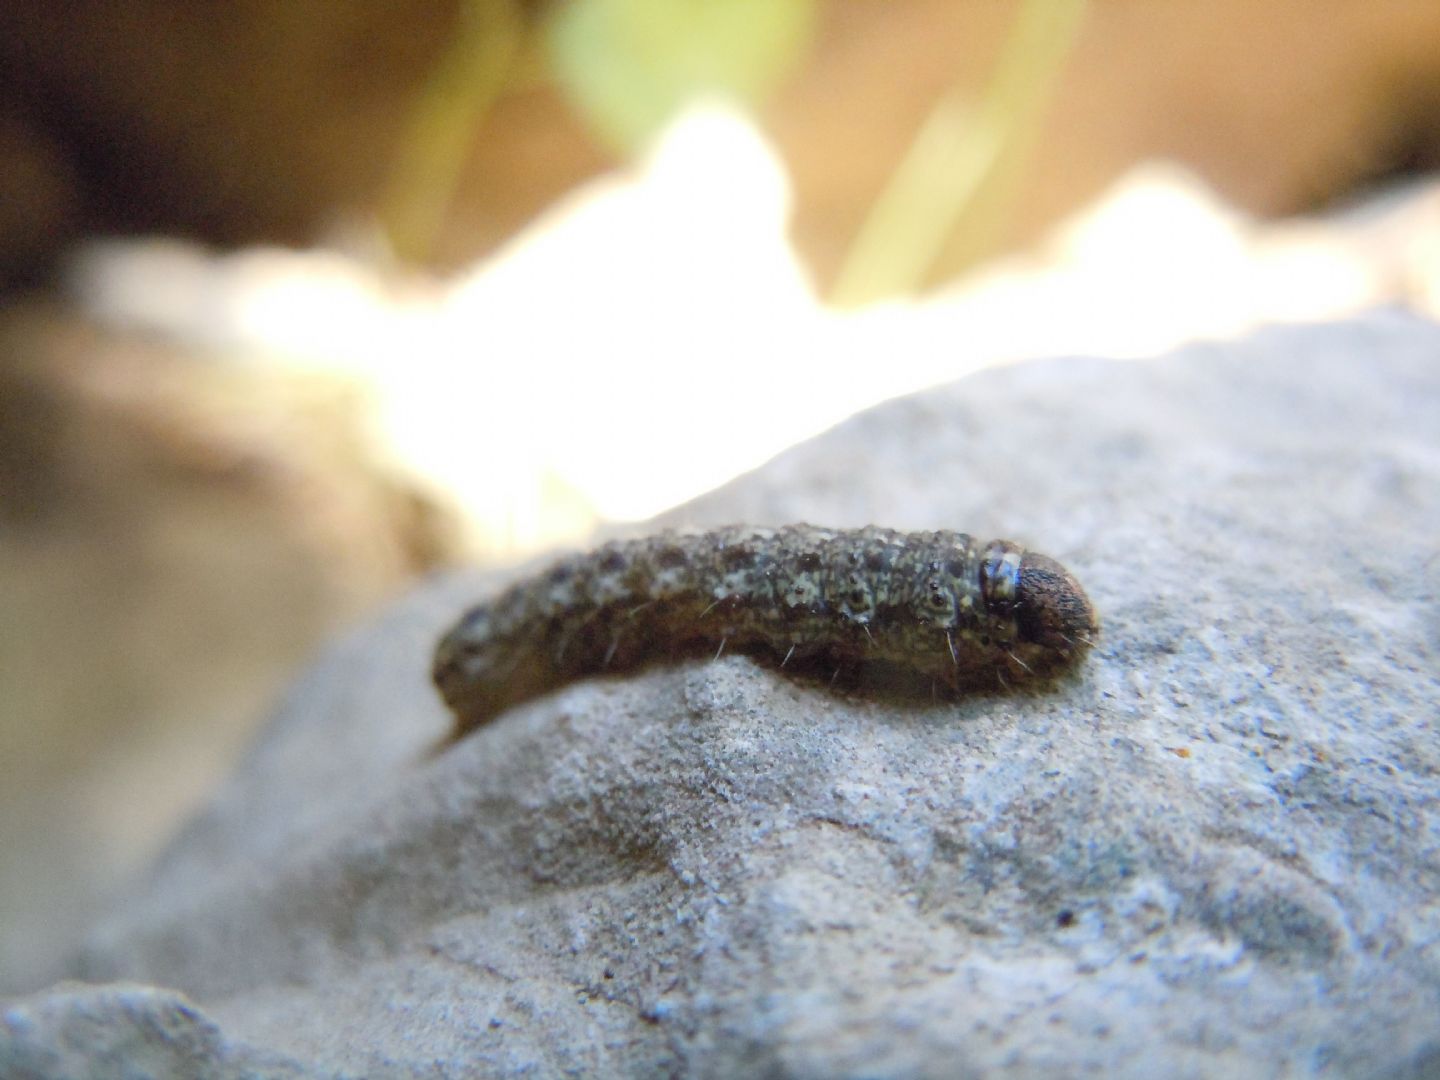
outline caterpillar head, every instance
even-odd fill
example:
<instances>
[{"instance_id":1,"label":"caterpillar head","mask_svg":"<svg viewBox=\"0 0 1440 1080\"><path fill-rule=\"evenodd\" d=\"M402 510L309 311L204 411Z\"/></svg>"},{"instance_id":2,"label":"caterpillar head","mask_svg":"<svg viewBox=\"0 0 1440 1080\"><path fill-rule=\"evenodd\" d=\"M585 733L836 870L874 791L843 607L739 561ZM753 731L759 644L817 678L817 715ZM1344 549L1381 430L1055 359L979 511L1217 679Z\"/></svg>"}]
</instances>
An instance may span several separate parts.
<instances>
[{"instance_id":1,"label":"caterpillar head","mask_svg":"<svg viewBox=\"0 0 1440 1080\"><path fill-rule=\"evenodd\" d=\"M1026 551L1021 559L1014 612L1020 639L1068 655L1091 646L1100 630L1093 606L1076 579L1059 563L1046 556Z\"/></svg>"}]
</instances>

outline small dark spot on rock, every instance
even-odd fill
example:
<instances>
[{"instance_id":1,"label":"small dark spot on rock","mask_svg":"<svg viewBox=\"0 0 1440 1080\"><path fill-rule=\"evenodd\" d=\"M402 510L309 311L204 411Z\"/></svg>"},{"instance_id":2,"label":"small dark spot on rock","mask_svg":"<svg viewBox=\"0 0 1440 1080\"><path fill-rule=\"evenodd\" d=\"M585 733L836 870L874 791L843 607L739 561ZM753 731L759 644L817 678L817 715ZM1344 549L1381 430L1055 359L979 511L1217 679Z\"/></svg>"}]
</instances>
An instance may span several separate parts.
<instances>
[{"instance_id":1,"label":"small dark spot on rock","mask_svg":"<svg viewBox=\"0 0 1440 1080\"><path fill-rule=\"evenodd\" d=\"M1064 909L1057 914L1056 921L1058 927L1063 928L1068 928L1074 925L1076 918L1074 912L1068 909Z\"/></svg>"}]
</instances>

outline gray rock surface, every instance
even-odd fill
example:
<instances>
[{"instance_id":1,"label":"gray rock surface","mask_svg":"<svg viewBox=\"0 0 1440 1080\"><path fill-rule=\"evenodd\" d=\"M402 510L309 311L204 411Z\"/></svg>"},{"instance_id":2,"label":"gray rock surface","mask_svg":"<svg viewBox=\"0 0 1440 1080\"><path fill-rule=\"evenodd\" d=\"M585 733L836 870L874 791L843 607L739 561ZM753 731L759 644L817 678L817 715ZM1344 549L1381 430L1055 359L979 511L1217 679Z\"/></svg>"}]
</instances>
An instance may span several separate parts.
<instances>
[{"instance_id":1,"label":"gray rock surface","mask_svg":"<svg viewBox=\"0 0 1440 1080\"><path fill-rule=\"evenodd\" d=\"M146 1078L165 1077L203 1077L223 1080L262 1077L284 1080L312 1075L305 1067L262 1050L231 1044L213 1021L176 992L119 983L95 988L72 983L61 985L0 1011L0 1062L5 1080L53 1080L60 1077Z\"/></svg>"},{"instance_id":2,"label":"gray rock surface","mask_svg":"<svg viewBox=\"0 0 1440 1080\"><path fill-rule=\"evenodd\" d=\"M999 370L871 410L683 510L676 521L952 527L1015 539L1062 559L1083 580L1105 622L1100 647L1075 675L1051 686L948 702L843 694L731 657L564 686L435 755L447 721L425 678L437 631L499 578L440 581L328 656L293 692L264 739L140 890L96 930L74 972L90 980L137 980L185 993L217 1026L204 1045L302 1063L314 1075L1072 1076L1423 1076L1440 1074L1440 327L1380 313L1348 324L1272 331L1136 365L1069 359ZM111 1024L125 1024L125 989L13 1003L0 1030L0 1066L36 1044L14 1034L17 1010L114 1002Z\"/></svg>"}]
</instances>

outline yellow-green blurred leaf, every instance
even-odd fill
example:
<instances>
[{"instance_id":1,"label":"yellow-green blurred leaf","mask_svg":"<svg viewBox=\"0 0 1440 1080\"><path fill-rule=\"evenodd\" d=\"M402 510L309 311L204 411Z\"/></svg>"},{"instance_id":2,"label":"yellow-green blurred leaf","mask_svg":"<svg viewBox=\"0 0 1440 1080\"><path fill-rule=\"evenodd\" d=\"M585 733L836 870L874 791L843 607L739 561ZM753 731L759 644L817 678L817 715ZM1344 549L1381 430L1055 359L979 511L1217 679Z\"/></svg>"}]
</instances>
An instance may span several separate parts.
<instances>
[{"instance_id":1,"label":"yellow-green blurred leaf","mask_svg":"<svg viewBox=\"0 0 1440 1080\"><path fill-rule=\"evenodd\" d=\"M397 255L406 261L423 262L432 252L457 185L466 155L491 106L499 96L524 36L523 16L514 0L462 0L457 9L453 38L418 96L410 122L398 144L381 212L383 226Z\"/></svg>"},{"instance_id":2,"label":"yellow-green blurred leaf","mask_svg":"<svg viewBox=\"0 0 1440 1080\"><path fill-rule=\"evenodd\" d=\"M1012 29L985 94L977 101L956 88L940 96L864 221L841 266L831 292L831 302L840 307L856 306L891 296L913 294L925 284L942 251L965 252L967 263L987 253L987 247L1017 188L1069 52L1078 36L1088 0L1019 0Z\"/></svg>"},{"instance_id":3,"label":"yellow-green blurred leaf","mask_svg":"<svg viewBox=\"0 0 1440 1080\"><path fill-rule=\"evenodd\" d=\"M814 13L814 0L571 0L550 23L549 43L558 80L602 139L625 154L639 148L684 104L699 97L720 96L751 106L763 100L800 59L810 39Z\"/></svg>"}]
</instances>

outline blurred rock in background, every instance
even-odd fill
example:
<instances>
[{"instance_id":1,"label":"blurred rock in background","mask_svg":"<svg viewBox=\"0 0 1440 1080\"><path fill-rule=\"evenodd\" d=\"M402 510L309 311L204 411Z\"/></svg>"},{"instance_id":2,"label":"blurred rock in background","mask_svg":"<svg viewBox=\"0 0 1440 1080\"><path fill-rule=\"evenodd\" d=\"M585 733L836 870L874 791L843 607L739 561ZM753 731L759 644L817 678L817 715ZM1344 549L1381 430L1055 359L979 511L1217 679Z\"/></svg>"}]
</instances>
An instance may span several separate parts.
<instances>
[{"instance_id":1,"label":"blurred rock in background","mask_svg":"<svg viewBox=\"0 0 1440 1080\"><path fill-rule=\"evenodd\" d=\"M355 403L332 381L198 364L183 350L100 334L64 314L32 307L0 316L0 795L0 984L24 983L91 916L98 890L134 869L214 784L303 657L431 566L445 543L442 517L375 469L355 421Z\"/></svg>"}]
</instances>

